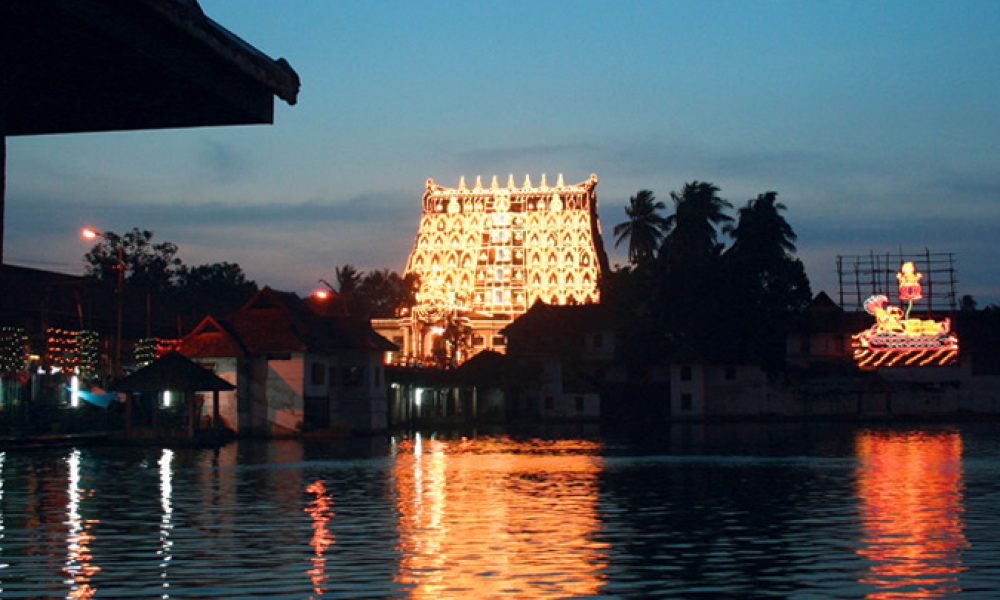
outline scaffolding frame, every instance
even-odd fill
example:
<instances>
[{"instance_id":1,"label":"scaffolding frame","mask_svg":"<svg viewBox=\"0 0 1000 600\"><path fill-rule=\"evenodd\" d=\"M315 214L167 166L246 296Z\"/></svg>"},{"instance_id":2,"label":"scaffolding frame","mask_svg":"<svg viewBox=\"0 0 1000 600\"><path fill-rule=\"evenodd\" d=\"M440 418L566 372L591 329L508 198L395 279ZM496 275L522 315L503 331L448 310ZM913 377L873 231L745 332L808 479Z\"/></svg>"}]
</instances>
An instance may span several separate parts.
<instances>
[{"instance_id":1,"label":"scaffolding frame","mask_svg":"<svg viewBox=\"0 0 1000 600\"><path fill-rule=\"evenodd\" d=\"M957 297L954 252L932 252L926 247L923 252L907 253L901 248L896 252L875 253L871 249L868 254L854 255L837 255L836 261L839 292L839 304L843 310L862 311L864 300L873 295L884 294L892 300L898 298L898 285L896 274L904 261L913 262L917 271L923 274L922 285L926 312L933 312L936 304L939 310L957 311Z\"/></svg>"}]
</instances>

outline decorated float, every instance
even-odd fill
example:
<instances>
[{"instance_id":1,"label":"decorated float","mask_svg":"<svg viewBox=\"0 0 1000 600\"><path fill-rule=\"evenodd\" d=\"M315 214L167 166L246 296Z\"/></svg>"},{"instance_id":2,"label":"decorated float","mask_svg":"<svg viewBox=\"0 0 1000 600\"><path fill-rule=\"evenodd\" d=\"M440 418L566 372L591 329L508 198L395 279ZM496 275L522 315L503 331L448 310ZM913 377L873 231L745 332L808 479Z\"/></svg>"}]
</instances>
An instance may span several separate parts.
<instances>
[{"instance_id":1,"label":"decorated float","mask_svg":"<svg viewBox=\"0 0 1000 600\"><path fill-rule=\"evenodd\" d=\"M869 328L852 336L853 358L862 370L872 370L883 367L908 366L946 366L956 363L959 347L958 338L951 330L951 321L947 317L942 320L911 318L910 315L914 302L923 298L920 281L922 276L915 268L913 262L904 262L897 276L900 302L907 302L906 309L889 304L889 298L884 294L873 295L864 302L864 309L875 318L875 323Z\"/></svg>"}]
</instances>

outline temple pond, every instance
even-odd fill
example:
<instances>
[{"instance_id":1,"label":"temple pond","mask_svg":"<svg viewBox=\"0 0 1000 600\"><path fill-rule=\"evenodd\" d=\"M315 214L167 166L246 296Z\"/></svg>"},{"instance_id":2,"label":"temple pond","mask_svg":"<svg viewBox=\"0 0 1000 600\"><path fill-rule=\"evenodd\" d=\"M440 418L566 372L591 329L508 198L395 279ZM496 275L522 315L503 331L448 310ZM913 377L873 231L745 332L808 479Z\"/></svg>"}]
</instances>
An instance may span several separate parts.
<instances>
[{"instance_id":1,"label":"temple pond","mask_svg":"<svg viewBox=\"0 0 1000 600\"><path fill-rule=\"evenodd\" d=\"M662 439L643 445L583 435L547 437L412 433L349 442L241 441L216 450L90 447L0 452L0 598L72 597L253 598L679 596L933 597L956 594L995 598L1000 584L1000 423L948 426L887 427L776 425L712 425L677 427Z\"/></svg>"}]
</instances>

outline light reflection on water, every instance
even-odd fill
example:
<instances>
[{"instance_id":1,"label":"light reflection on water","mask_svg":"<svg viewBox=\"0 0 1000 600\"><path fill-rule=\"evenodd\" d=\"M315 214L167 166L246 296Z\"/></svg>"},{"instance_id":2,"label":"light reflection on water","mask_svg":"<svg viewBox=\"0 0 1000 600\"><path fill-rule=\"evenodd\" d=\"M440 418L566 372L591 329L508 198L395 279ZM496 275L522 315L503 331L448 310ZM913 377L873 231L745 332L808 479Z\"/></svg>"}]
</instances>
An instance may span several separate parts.
<instances>
[{"instance_id":1,"label":"light reflection on water","mask_svg":"<svg viewBox=\"0 0 1000 600\"><path fill-rule=\"evenodd\" d=\"M170 533L174 526L172 518L173 512L171 501L173 492L172 481L172 464L174 453L171 449L163 449L159 463L160 485L160 503L162 512L160 528L160 549L158 553L160 557L160 573L163 589L162 598L169 598L169 589L168 568L172 559L171 548L173 543L170 539Z\"/></svg>"},{"instance_id":2,"label":"light reflection on water","mask_svg":"<svg viewBox=\"0 0 1000 600\"><path fill-rule=\"evenodd\" d=\"M313 549L314 555L311 560L311 568L306 571L313 586L313 597L323 597L327 578L326 569L326 554L329 547L335 543L335 539L327 525L334 516L332 508L332 500L322 480L317 480L306 487L306 491L315 497L304 509L311 519L313 524L313 533L310 543Z\"/></svg>"},{"instance_id":3,"label":"light reflection on water","mask_svg":"<svg viewBox=\"0 0 1000 600\"><path fill-rule=\"evenodd\" d=\"M628 446L583 439L447 438L415 434L359 450L292 441L234 444L217 450L92 448L0 453L0 598L179 597L189 598L526 597L746 596L933 597L956 594L992 597L1000 581L1000 461L999 426L971 436L962 430L842 430L783 454L774 450L783 430L768 428L758 456L744 426L739 446L727 445L730 430L705 428L690 446L670 442L671 453L637 453Z\"/></svg>"},{"instance_id":4,"label":"light reflection on water","mask_svg":"<svg viewBox=\"0 0 1000 600\"><path fill-rule=\"evenodd\" d=\"M483 440L423 440L421 436L398 443L393 469L399 517L399 551L401 556L397 578L415 598L462 596L494 597L506 594L521 597L561 597L598 594L603 580L607 543L594 539L601 523L597 510L599 473L601 469L600 445L569 440L546 443L516 442L503 438Z\"/></svg>"},{"instance_id":5,"label":"light reflection on water","mask_svg":"<svg viewBox=\"0 0 1000 600\"><path fill-rule=\"evenodd\" d=\"M92 598L97 590L91 583L92 577L102 569L93 563L93 557L90 546L94 539L92 528L101 521L94 519L84 519L80 512L82 499L88 495L88 490L81 489L80 458L81 454L79 450L72 450L66 460L68 467L68 478L66 517L66 524L68 528L66 539L67 545L67 556L64 572L70 578L65 582L71 587L67 595L71 598Z\"/></svg>"},{"instance_id":6,"label":"light reflection on water","mask_svg":"<svg viewBox=\"0 0 1000 600\"><path fill-rule=\"evenodd\" d=\"M891 433L861 432L856 442L858 459L857 488L863 527L862 545L859 554L871 560L870 573L860 580L876 587L868 598L930 598L959 593L958 575L962 570L961 551L968 546L963 525L962 436L957 432L915 432Z\"/></svg>"}]
</instances>

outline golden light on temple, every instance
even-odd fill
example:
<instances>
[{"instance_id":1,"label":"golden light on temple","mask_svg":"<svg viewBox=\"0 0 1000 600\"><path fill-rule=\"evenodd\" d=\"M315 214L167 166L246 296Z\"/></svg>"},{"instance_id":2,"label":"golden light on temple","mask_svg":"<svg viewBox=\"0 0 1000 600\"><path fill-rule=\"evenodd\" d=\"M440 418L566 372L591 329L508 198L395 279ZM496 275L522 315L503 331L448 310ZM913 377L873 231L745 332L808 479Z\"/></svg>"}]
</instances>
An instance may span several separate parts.
<instances>
[{"instance_id":1,"label":"golden light on temple","mask_svg":"<svg viewBox=\"0 0 1000 600\"><path fill-rule=\"evenodd\" d=\"M857 469L857 494L860 504L863 538L858 554L871 561L867 572L859 581L876 588L867 598L932 598L959 593L958 574L962 571L961 552L968 544L964 534L963 515L962 437L958 432L882 432L862 431L856 439L855 448L859 463Z\"/></svg>"},{"instance_id":2,"label":"golden light on temple","mask_svg":"<svg viewBox=\"0 0 1000 600\"><path fill-rule=\"evenodd\" d=\"M396 579L413 598L465 597L490 597L559 598L598 595L604 583L608 557L608 544L599 540L598 476L603 464L595 443L576 441L551 442L544 448L533 448L533 442L501 439L443 441L418 437L398 443L393 472L397 497L400 564Z\"/></svg>"},{"instance_id":3,"label":"golden light on temple","mask_svg":"<svg viewBox=\"0 0 1000 600\"><path fill-rule=\"evenodd\" d=\"M404 271L420 278L415 305L396 319L373 320L376 330L390 338L402 338L405 353L421 356L429 353L422 324L434 325L448 318L465 320L480 343L471 353L487 348L503 352L503 343L494 339L497 332L539 300L552 304L596 303L600 301L599 281L607 265L597 213L596 174L577 184L566 184L561 174L551 187L544 173L536 186L527 175L522 186L517 187L511 174L503 188L495 175L487 187L479 176L470 188L462 176L457 187L447 189L428 178L422 200L422 213L414 245Z\"/></svg>"},{"instance_id":4,"label":"golden light on temple","mask_svg":"<svg viewBox=\"0 0 1000 600\"><path fill-rule=\"evenodd\" d=\"M923 298L920 282L923 275L916 271L912 262L904 262L897 276L900 302L908 302L906 310L890 304L887 296L880 294L869 297L864 303L865 310L875 318L875 323L869 328L852 336L853 358L862 370L872 370L882 367L907 366L944 366L954 364L957 360L959 345L957 336L952 332L950 318L941 320L909 318L913 302Z\"/></svg>"}]
</instances>

